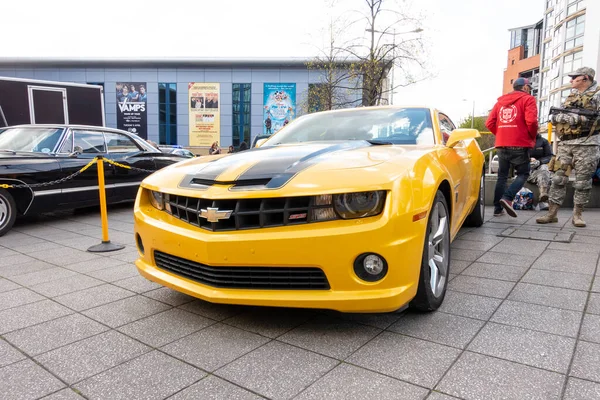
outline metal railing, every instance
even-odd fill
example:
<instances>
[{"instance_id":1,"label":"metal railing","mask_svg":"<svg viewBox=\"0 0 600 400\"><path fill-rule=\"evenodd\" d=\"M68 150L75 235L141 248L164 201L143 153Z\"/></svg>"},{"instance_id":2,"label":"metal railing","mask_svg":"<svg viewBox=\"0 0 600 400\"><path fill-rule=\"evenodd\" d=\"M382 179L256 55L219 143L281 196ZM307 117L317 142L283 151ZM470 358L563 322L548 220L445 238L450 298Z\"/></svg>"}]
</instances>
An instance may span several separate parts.
<instances>
[{"instance_id":1,"label":"metal railing","mask_svg":"<svg viewBox=\"0 0 600 400\"><path fill-rule=\"evenodd\" d=\"M493 174L492 169L492 161L496 151L495 147L491 147L482 151L483 155L488 158L488 170L487 174Z\"/></svg>"}]
</instances>

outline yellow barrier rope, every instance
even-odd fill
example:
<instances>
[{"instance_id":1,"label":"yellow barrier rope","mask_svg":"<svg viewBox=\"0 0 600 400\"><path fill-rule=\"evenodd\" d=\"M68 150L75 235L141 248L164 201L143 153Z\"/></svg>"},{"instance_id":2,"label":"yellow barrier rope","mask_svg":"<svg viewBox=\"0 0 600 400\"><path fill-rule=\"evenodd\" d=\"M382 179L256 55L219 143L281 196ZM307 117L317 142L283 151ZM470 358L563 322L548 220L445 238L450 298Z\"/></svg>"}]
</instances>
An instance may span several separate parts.
<instances>
[{"instance_id":1,"label":"yellow barrier rope","mask_svg":"<svg viewBox=\"0 0 600 400\"><path fill-rule=\"evenodd\" d=\"M105 161L110 164L115 165L115 166L127 169L132 169L131 167L123 164L121 164L112 160L104 158L104 162Z\"/></svg>"}]
</instances>

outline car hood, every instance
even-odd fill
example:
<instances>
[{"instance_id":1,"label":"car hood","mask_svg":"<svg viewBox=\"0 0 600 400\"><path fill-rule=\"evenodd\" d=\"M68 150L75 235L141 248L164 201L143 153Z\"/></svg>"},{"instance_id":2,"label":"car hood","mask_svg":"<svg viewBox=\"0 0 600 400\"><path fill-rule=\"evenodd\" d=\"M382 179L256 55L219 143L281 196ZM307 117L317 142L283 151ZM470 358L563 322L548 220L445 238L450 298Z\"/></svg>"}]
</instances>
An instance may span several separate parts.
<instances>
[{"instance_id":1,"label":"car hood","mask_svg":"<svg viewBox=\"0 0 600 400\"><path fill-rule=\"evenodd\" d=\"M268 146L226 155L202 158L173 165L154 174L145 180L145 185L153 189L173 187L175 183L179 188L194 189L204 189L217 185L233 185L235 190L278 189L286 185L298 188L330 188L348 185L352 181L377 185L389 182L414 164L415 160L426 150L422 147L414 146L373 145L365 141L353 141L341 143L337 142Z\"/></svg>"}]
</instances>

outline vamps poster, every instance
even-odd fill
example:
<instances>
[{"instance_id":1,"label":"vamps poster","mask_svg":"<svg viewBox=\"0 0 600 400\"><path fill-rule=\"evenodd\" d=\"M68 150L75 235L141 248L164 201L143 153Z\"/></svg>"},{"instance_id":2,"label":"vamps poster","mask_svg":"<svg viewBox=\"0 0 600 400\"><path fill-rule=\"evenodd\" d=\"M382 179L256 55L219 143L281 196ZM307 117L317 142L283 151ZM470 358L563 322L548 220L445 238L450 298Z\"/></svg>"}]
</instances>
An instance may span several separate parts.
<instances>
[{"instance_id":1,"label":"vamps poster","mask_svg":"<svg viewBox=\"0 0 600 400\"><path fill-rule=\"evenodd\" d=\"M294 118L296 111L296 83L264 83L264 97L263 134L271 134L276 132L288 123Z\"/></svg>"},{"instance_id":2,"label":"vamps poster","mask_svg":"<svg viewBox=\"0 0 600 400\"><path fill-rule=\"evenodd\" d=\"M133 133L147 140L147 91L145 82L120 82L116 84L117 110L117 128Z\"/></svg>"},{"instance_id":3,"label":"vamps poster","mask_svg":"<svg viewBox=\"0 0 600 400\"><path fill-rule=\"evenodd\" d=\"M192 82L188 84L189 108L189 142L190 146L210 146L215 142L220 145L220 83L206 83Z\"/></svg>"}]
</instances>

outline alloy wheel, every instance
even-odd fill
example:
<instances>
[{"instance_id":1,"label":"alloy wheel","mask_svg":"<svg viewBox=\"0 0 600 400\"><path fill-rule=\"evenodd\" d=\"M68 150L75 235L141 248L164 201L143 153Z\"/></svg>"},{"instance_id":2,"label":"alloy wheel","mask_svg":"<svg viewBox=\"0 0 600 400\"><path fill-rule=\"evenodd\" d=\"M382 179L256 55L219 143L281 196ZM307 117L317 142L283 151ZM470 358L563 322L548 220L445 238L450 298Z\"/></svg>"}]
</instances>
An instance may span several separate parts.
<instances>
[{"instance_id":1,"label":"alloy wheel","mask_svg":"<svg viewBox=\"0 0 600 400\"><path fill-rule=\"evenodd\" d=\"M441 202L437 202L434 207L431 214L431 228L428 240L428 263L430 270L430 285L433 295L437 298L443 294L448 274L449 256L449 234L448 217L446 209Z\"/></svg>"},{"instance_id":2,"label":"alloy wheel","mask_svg":"<svg viewBox=\"0 0 600 400\"><path fill-rule=\"evenodd\" d=\"M4 226L8 220L9 214L9 206L5 198L4 198L0 196L0 227Z\"/></svg>"}]
</instances>

